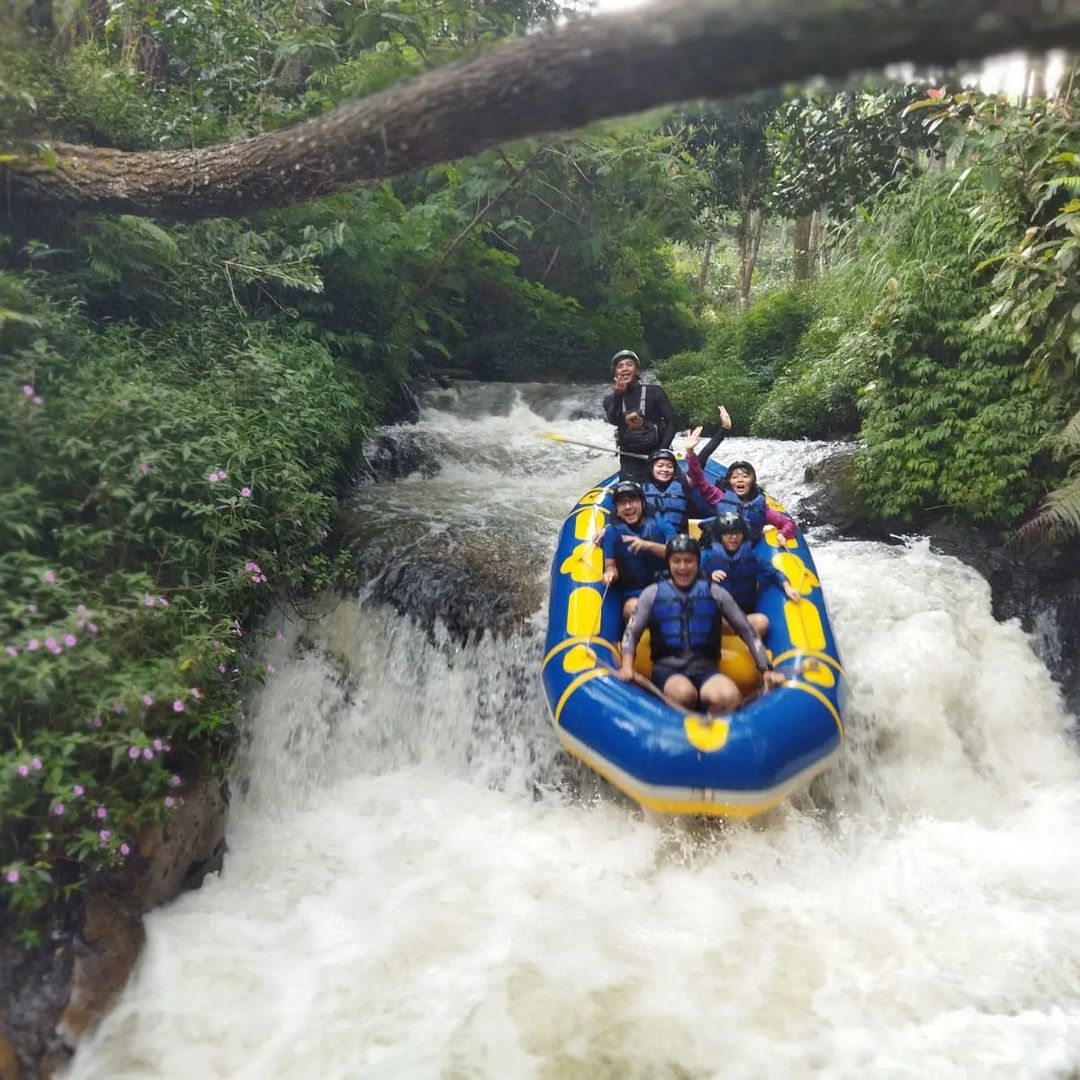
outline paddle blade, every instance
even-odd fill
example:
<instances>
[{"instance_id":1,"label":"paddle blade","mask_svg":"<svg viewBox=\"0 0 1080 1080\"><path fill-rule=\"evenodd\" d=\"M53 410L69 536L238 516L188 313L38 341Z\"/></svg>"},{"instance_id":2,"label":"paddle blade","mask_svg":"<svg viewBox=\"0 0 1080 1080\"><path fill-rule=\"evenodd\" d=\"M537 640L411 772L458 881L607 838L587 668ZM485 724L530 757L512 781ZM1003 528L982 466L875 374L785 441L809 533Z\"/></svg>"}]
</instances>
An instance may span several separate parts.
<instances>
[{"instance_id":1,"label":"paddle blade","mask_svg":"<svg viewBox=\"0 0 1080 1080\"><path fill-rule=\"evenodd\" d=\"M541 435L542 438L549 441L556 441L565 442L567 441L567 437L558 433L546 432Z\"/></svg>"}]
</instances>

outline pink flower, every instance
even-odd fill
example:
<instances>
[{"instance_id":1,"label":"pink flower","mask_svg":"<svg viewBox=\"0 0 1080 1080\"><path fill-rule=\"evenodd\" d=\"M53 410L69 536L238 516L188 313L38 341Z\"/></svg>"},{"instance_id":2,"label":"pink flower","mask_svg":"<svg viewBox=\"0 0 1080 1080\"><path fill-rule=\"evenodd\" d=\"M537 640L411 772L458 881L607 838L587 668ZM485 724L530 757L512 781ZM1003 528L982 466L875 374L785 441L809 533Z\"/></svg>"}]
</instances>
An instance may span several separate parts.
<instances>
[{"instance_id":1,"label":"pink flower","mask_svg":"<svg viewBox=\"0 0 1080 1080\"><path fill-rule=\"evenodd\" d=\"M80 797L85 794L85 790L83 786L79 784L75 784L72 789L73 793L76 797Z\"/></svg>"},{"instance_id":2,"label":"pink flower","mask_svg":"<svg viewBox=\"0 0 1080 1080\"><path fill-rule=\"evenodd\" d=\"M114 713L118 715L123 714L124 710L124 705L119 701L113 703L112 709Z\"/></svg>"},{"instance_id":3,"label":"pink flower","mask_svg":"<svg viewBox=\"0 0 1080 1080\"><path fill-rule=\"evenodd\" d=\"M190 690L191 695L197 700L202 700L203 695L200 689L196 687L191 687Z\"/></svg>"},{"instance_id":4,"label":"pink flower","mask_svg":"<svg viewBox=\"0 0 1080 1080\"><path fill-rule=\"evenodd\" d=\"M258 564L253 561L249 561L245 563L244 570L250 573L260 573L261 569Z\"/></svg>"},{"instance_id":5,"label":"pink flower","mask_svg":"<svg viewBox=\"0 0 1080 1080\"><path fill-rule=\"evenodd\" d=\"M175 713L181 713L185 711L185 707L183 701L178 698L174 700L172 708Z\"/></svg>"},{"instance_id":6,"label":"pink flower","mask_svg":"<svg viewBox=\"0 0 1080 1080\"><path fill-rule=\"evenodd\" d=\"M149 474L152 470L151 466L147 463L143 462L138 464L139 472L144 475Z\"/></svg>"},{"instance_id":7,"label":"pink flower","mask_svg":"<svg viewBox=\"0 0 1080 1080\"><path fill-rule=\"evenodd\" d=\"M128 754L129 759L134 760L139 758L140 754L140 748L133 745L129 747Z\"/></svg>"},{"instance_id":8,"label":"pink flower","mask_svg":"<svg viewBox=\"0 0 1080 1080\"><path fill-rule=\"evenodd\" d=\"M125 842L120 845L119 850L120 854L125 857L129 855L131 850L129 845Z\"/></svg>"},{"instance_id":9,"label":"pink flower","mask_svg":"<svg viewBox=\"0 0 1080 1080\"><path fill-rule=\"evenodd\" d=\"M165 749L164 744L161 739L154 739L153 746L156 751L161 752Z\"/></svg>"},{"instance_id":10,"label":"pink flower","mask_svg":"<svg viewBox=\"0 0 1080 1080\"><path fill-rule=\"evenodd\" d=\"M55 639L51 636L46 638L44 643L47 649L54 652L57 647L57 643Z\"/></svg>"},{"instance_id":11,"label":"pink flower","mask_svg":"<svg viewBox=\"0 0 1080 1080\"><path fill-rule=\"evenodd\" d=\"M268 664L266 669L268 675L272 675L276 673L276 669L273 664Z\"/></svg>"},{"instance_id":12,"label":"pink flower","mask_svg":"<svg viewBox=\"0 0 1080 1080\"><path fill-rule=\"evenodd\" d=\"M154 698L148 694L144 694L142 697L143 704L150 708L154 703Z\"/></svg>"},{"instance_id":13,"label":"pink flower","mask_svg":"<svg viewBox=\"0 0 1080 1080\"><path fill-rule=\"evenodd\" d=\"M19 871L15 869L10 869L5 874L5 881L9 884L13 885L18 883L20 879Z\"/></svg>"},{"instance_id":14,"label":"pink flower","mask_svg":"<svg viewBox=\"0 0 1080 1080\"><path fill-rule=\"evenodd\" d=\"M99 846L103 847L107 846L112 836L111 831L106 829L99 831Z\"/></svg>"},{"instance_id":15,"label":"pink flower","mask_svg":"<svg viewBox=\"0 0 1080 1080\"><path fill-rule=\"evenodd\" d=\"M9 645L5 647L5 651L10 658L15 658L19 655L17 647Z\"/></svg>"},{"instance_id":16,"label":"pink flower","mask_svg":"<svg viewBox=\"0 0 1080 1080\"><path fill-rule=\"evenodd\" d=\"M176 803L176 799L171 796L166 796L164 799L164 803L165 807L170 809L175 807Z\"/></svg>"},{"instance_id":17,"label":"pink flower","mask_svg":"<svg viewBox=\"0 0 1080 1080\"><path fill-rule=\"evenodd\" d=\"M57 803L53 809L53 814L56 816L63 816L65 812L65 806L61 803Z\"/></svg>"},{"instance_id":18,"label":"pink flower","mask_svg":"<svg viewBox=\"0 0 1080 1080\"><path fill-rule=\"evenodd\" d=\"M173 774L170 779L170 785L174 787L178 787L181 783L181 779L179 775Z\"/></svg>"},{"instance_id":19,"label":"pink flower","mask_svg":"<svg viewBox=\"0 0 1080 1080\"><path fill-rule=\"evenodd\" d=\"M149 747L147 747L142 750L142 757L146 760L152 760L154 756L154 751Z\"/></svg>"},{"instance_id":20,"label":"pink flower","mask_svg":"<svg viewBox=\"0 0 1080 1080\"><path fill-rule=\"evenodd\" d=\"M57 581L55 572L52 570L47 570L42 575L42 580L47 584L53 584Z\"/></svg>"},{"instance_id":21,"label":"pink flower","mask_svg":"<svg viewBox=\"0 0 1080 1080\"><path fill-rule=\"evenodd\" d=\"M276 631L275 637L277 641L284 641L285 637L282 630L280 629Z\"/></svg>"},{"instance_id":22,"label":"pink flower","mask_svg":"<svg viewBox=\"0 0 1080 1080\"><path fill-rule=\"evenodd\" d=\"M73 648L77 643L77 639L74 634L68 633L63 639L66 647Z\"/></svg>"},{"instance_id":23,"label":"pink flower","mask_svg":"<svg viewBox=\"0 0 1080 1080\"><path fill-rule=\"evenodd\" d=\"M154 606L154 599L150 594L145 594L143 602L145 606L150 607Z\"/></svg>"},{"instance_id":24,"label":"pink flower","mask_svg":"<svg viewBox=\"0 0 1080 1080\"><path fill-rule=\"evenodd\" d=\"M108 817L108 810L103 806L98 806L95 812L95 817L103 820Z\"/></svg>"},{"instance_id":25,"label":"pink flower","mask_svg":"<svg viewBox=\"0 0 1080 1080\"><path fill-rule=\"evenodd\" d=\"M26 647L27 651L34 652L40 648L40 643L38 639L32 638L27 643Z\"/></svg>"},{"instance_id":26,"label":"pink flower","mask_svg":"<svg viewBox=\"0 0 1080 1080\"><path fill-rule=\"evenodd\" d=\"M88 719L89 725L95 728L101 728L102 724L101 716L95 715Z\"/></svg>"},{"instance_id":27,"label":"pink flower","mask_svg":"<svg viewBox=\"0 0 1080 1080\"><path fill-rule=\"evenodd\" d=\"M43 398L39 395L34 395L32 398L32 403L37 406L43 405Z\"/></svg>"},{"instance_id":28,"label":"pink flower","mask_svg":"<svg viewBox=\"0 0 1080 1080\"><path fill-rule=\"evenodd\" d=\"M242 498L246 498L250 497L252 493L252 488L245 486L241 488L240 494Z\"/></svg>"},{"instance_id":29,"label":"pink flower","mask_svg":"<svg viewBox=\"0 0 1080 1080\"><path fill-rule=\"evenodd\" d=\"M80 615L87 617L92 613L87 609L85 605L80 603L81 604L77 605L76 612Z\"/></svg>"},{"instance_id":30,"label":"pink flower","mask_svg":"<svg viewBox=\"0 0 1080 1080\"><path fill-rule=\"evenodd\" d=\"M93 622L89 622L86 627L91 635L95 635L99 632L99 627Z\"/></svg>"},{"instance_id":31,"label":"pink flower","mask_svg":"<svg viewBox=\"0 0 1080 1080\"><path fill-rule=\"evenodd\" d=\"M53 644L49 647L49 651L54 655L60 655L63 651L63 647L54 641Z\"/></svg>"},{"instance_id":32,"label":"pink flower","mask_svg":"<svg viewBox=\"0 0 1080 1080\"><path fill-rule=\"evenodd\" d=\"M166 598L162 597L157 597L157 604L162 607L169 607L169 602Z\"/></svg>"},{"instance_id":33,"label":"pink flower","mask_svg":"<svg viewBox=\"0 0 1080 1080\"><path fill-rule=\"evenodd\" d=\"M22 393L26 396L33 396L35 392L35 388L30 384L23 384L22 388Z\"/></svg>"},{"instance_id":34,"label":"pink flower","mask_svg":"<svg viewBox=\"0 0 1080 1080\"><path fill-rule=\"evenodd\" d=\"M217 483L227 478L227 473L223 470L214 470L207 475L208 482Z\"/></svg>"},{"instance_id":35,"label":"pink flower","mask_svg":"<svg viewBox=\"0 0 1080 1080\"><path fill-rule=\"evenodd\" d=\"M25 764L20 764L17 768L17 772L19 776L24 778L28 776L30 771L29 766Z\"/></svg>"},{"instance_id":36,"label":"pink flower","mask_svg":"<svg viewBox=\"0 0 1080 1080\"><path fill-rule=\"evenodd\" d=\"M218 667L219 673L224 674L225 674L226 670L226 668L224 664L219 664Z\"/></svg>"},{"instance_id":37,"label":"pink flower","mask_svg":"<svg viewBox=\"0 0 1080 1080\"><path fill-rule=\"evenodd\" d=\"M44 767L40 758L35 756L31 762L31 766L35 771L39 771Z\"/></svg>"}]
</instances>

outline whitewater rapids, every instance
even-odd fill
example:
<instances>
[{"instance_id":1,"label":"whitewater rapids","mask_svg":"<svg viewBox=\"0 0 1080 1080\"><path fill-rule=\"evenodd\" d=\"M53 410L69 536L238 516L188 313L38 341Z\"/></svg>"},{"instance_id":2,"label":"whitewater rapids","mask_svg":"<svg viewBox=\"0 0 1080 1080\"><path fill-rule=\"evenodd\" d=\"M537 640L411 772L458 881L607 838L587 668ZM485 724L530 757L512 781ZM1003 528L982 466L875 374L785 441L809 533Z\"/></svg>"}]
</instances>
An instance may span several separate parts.
<instances>
[{"instance_id":1,"label":"whitewater rapids","mask_svg":"<svg viewBox=\"0 0 1080 1080\"><path fill-rule=\"evenodd\" d=\"M229 851L222 874L147 917L148 942L129 987L69 1068L70 1078L535 1077L1065 1077L1080 1067L1080 760L1057 690L1021 628L992 620L988 585L970 569L914 540L899 546L811 538L851 688L842 760L798 800L751 824L663 820L641 811L559 752L539 686L543 610L513 636L466 645L358 597L265 647L278 673L248 703L247 738L234 769ZM611 470L613 458L540 440L546 430L606 445L611 429L589 417L590 394L546 388L484 388L430 398L416 427L389 434L421 441L439 471L360 489L350 513L358 543L412 556L487 534L542 588L559 523L583 490ZM718 458L749 457L772 493L796 505L804 467L823 445L730 439Z\"/></svg>"}]
</instances>

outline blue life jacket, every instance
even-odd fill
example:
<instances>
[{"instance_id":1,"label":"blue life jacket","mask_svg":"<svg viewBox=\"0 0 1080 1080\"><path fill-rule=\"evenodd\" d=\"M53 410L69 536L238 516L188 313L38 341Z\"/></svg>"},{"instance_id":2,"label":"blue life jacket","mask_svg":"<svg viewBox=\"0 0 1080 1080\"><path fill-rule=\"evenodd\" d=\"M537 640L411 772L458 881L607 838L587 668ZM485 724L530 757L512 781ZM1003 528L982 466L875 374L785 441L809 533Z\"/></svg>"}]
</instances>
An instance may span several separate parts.
<instances>
[{"instance_id":1,"label":"blue life jacket","mask_svg":"<svg viewBox=\"0 0 1080 1080\"><path fill-rule=\"evenodd\" d=\"M744 540L734 553L729 553L718 540L702 552L702 571L711 581L711 574L718 570L725 572L727 578L719 584L729 593L745 613L755 612L761 576L759 562L750 543Z\"/></svg>"},{"instance_id":2,"label":"blue life jacket","mask_svg":"<svg viewBox=\"0 0 1080 1080\"><path fill-rule=\"evenodd\" d=\"M647 552L633 553L625 543L618 541L615 546L615 558L619 576L618 580L622 589L641 589L652 583L663 567L663 560ZM617 521L608 526L621 536L635 536L662 544L666 542L667 535L653 518L647 517L636 531L624 522Z\"/></svg>"},{"instance_id":3,"label":"blue life jacket","mask_svg":"<svg viewBox=\"0 0 1080 1080\"><path fill-rule=\"evenodd\" d=\"M643 484L643 489L650 512L655 516L664 518L673 526L677 534L686 532L688 507L688 494L684 483L680 478L674 477L663 490L652 479Z\"/></svg>"},{"instance_id":4,"label":"blue life jacket","mask_svg":"<svg viewBox=\"0 0 1080 1080\"><path fill-rule=\"evenodd\" d=\"M755 497L744 502L731 488L725 488L722 499L714 506L714 513L718 514L729 509L733 509L740 513L746 523L750 541L755 542L761 537L766 521L765 513L766 509L765 495L759 492Z\"/></svg>"},{"instance_id":5,"label":"blue life jacket","mask_svg":"<svg viewBox=\"0 0 1080 1080\"><path fill-rule=\"evenodd\" d=\"M722 625L722 617L705 578L699 576L685 594L676 588L669 578L659 580L651 614L650 623L652 656L654 663L672 655L697 655L714 658Z\"/></svg>"}]
</instances>

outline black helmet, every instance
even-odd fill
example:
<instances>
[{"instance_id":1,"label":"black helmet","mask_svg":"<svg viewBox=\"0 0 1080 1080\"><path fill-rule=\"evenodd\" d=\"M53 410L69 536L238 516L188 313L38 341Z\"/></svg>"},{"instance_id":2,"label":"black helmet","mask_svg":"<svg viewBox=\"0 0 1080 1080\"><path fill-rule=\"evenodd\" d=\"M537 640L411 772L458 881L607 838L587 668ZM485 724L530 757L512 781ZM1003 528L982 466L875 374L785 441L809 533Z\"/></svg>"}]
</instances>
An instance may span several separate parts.
<instances>
[{"instance_id":1,"label":"black helmet","mask_svg":"<svg viewBox=\"0 0 1080 1080\"><path fill-rule=\"evenodd\" d=\"M613 494L613 500L617 504L620 499L631 498L636 498L640 500L644 507L646 500L643 489L638 482L630 480L621 480L616 484Z\"/></svg>"},{"instance_id":2,"label":"black helmet","mask_svg":"<svg viewBox=\"0 0 1080 1080\"><path fill-rule=\"evenodd\" d=\"M665 561L669 560L672 555L679 553L691 553L700 561L700 547L697 540L686 534L680 534L667 541L665 552Z\"/></svg>"},{"instance_id":3,"label":"black helmet","mask_svg":"<svg viewBox=\"0 0 1080 1080\"><path fill-rule=\"evenodd\" d=\"M650 467L658 460L663 460L670 461L673 465L677 465L677 459L675 454L670 448L661 448L652 452L648 458L648 463Z\"/></svg>"},{"instance_id":4,"label":"black helmet","mask_svg":"<svg viewBox=\"0 0 1080 1080\"><path fill-rule=\"evenodd\" d=\"M631 359L639 369L640 367L640 357L633 351L626 348L615 353L611 361L612 372L620 360L625 359Z\"/></svg>"},{"instance_id":5,"label":"black helmet","mask_svg":"<svg viewBox=\"0 0 1080 1080\"><path fill-rule=\"evenodd\" d=\"M717 536L738 532L745 535L747 529L746 524L741 514L733 510L725 510L716 515L714 528Z\"/></svg>"}]
</instances>

